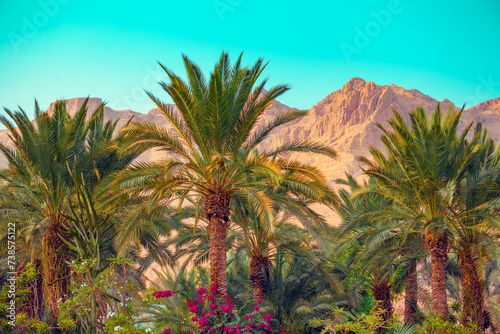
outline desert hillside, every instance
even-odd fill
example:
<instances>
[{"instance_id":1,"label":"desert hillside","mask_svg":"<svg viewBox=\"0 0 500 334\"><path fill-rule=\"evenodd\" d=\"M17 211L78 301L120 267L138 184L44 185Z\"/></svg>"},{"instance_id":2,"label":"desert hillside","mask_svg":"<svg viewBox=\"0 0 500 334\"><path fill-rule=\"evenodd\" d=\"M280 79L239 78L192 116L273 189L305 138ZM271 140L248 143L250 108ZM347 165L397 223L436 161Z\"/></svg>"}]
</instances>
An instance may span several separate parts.
<instances>
[{"instance_id":1,"label":"desert hillside","mask_svg":"<svg viewBox=\"0 0 500 334\"><path fill-rule=\"evenodd\" d=\"M358 176L361 171L356 156L367 155L370 144L381 149L380 132L375 123L387 124L387 119L392 118L392 109L399 110L405 118L410 111L421 105L430 113L436 108L438 101L414 89L408 90L395 85L377 85L371 81L367 82L360 78L352 78L341 88L331 93L311 108L306 116L276 130L261 146L261 150L267 150L277 145L294 140L312 140L332 147L338 151L338 160L323 157L298 154L298 158L304 161L313 162L323 171L332 186L337 178L341 177L347 172ZM461 123L462 128L471 122L482 122L489 132L490 136L498 142L500 138L500 96L464 110ZM129 110L115 110L105 107L105 119L118 120L118 128L122 127L132 116L135 121L151 121L166 124L158 109L152 109L146 115ZM266 113L265 119L293 108L275 101ZM67 100L68 110L73 113L79 108L85 99L81 97ZM89 111L95 110L103 101L99 98L91 98L88 103ZM161 158L160 152L148 152L140 158L151 161ZM337 222L334 213L321 210L332 223ZM6 130L1 130L0 141L5 143L9 141ZM454 104L446 99L440 102L443 110L448 108ZM6 167L6 158L0 155L0 167ZM46 111L52 111L52 103Z\"/></svg>"}]
</instances>

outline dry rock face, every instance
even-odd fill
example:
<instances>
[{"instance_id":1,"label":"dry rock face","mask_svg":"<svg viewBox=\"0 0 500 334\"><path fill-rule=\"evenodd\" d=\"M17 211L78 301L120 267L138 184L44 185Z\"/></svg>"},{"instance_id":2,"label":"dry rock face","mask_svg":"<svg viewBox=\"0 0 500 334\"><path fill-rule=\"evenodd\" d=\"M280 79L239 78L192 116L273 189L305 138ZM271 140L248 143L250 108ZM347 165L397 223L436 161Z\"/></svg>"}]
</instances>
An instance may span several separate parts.
<instances>
[{"instance_id":1,"label":"dry rock face","mask_svg":"<svg viewBox=\"0 0 500 334\"><path fill-rule=\"evenodd\" d=\"M358 176L362 173L356 157L369 154L368 147L372 145L382 150L382 145L379 139L381 132L375 124L387 125L387 120L393 116L392 108L397 110L408 120L408 113L421 104L429 114L437 107L438 101L414 89L408 90L393 84L382 86L367 82L360 78L352 78L342 88L331 93L309 110L308 114L302 118L279 128L260 146L263 151L293 140L310 140L333 147L338 153L338 159L334 160L325 157L302 154L296 154L297 158L303 161L313 163L323 171L332 187L336 179L344 176L346 172ZM464 111L460 125L462 129L471 122L482 122L491 137L498 142L500 138L500 97L479 104ZM166 126L166 121L161 115L159 109L153 109L147 114L136 113L130 110L114 110L105 106L105 120L118 120L118 128L122 127L132 116L135 121L152 121ZM275 101L263 117L264 121L292 108ZM73 115L83 103L84 97L67 100L68 109ZM152 161L163 157L159 152L147 152L139 159ZM88 103L89 110L94 111L103 101L98 98L91 98ZM338 220L331 211L319 209L333 224ZM448 99L440 102L443 110L455 106ZM0 141L8 142L7 132L4 130L0 132ZM5 158L0 155L0 167L6 167ZM48 109L49 113L53 108L53 104Z\"/></svg>"}]
</instances>

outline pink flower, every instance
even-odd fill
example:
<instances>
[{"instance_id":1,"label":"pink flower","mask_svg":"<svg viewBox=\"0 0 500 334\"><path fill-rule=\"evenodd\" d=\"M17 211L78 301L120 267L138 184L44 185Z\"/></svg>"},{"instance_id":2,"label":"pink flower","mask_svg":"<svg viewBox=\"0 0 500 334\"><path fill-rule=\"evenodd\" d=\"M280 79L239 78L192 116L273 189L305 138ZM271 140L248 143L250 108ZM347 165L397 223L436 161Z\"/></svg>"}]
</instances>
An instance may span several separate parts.
<instances>
[{"instance_id":1,"label":"pink flower","mask_svg":"<svg viewBox=\"0 0 500 334\"><path fill-rule=\"evenodd\" d=\"M262 302L262 300L257 300L257 304L260 305Z\"/></svg>"},{"instance_id":2,"label":"pink flower","mask_svg":"<svg viewBox=\"0 0 500 334\"><path fill-rule=\"evenodd\" d=\"M224 306L222 310L224 313L228 313L232 311L233 306L229 304L228 304Z\"/></svg>"},{"instance_id":3,"label":"pink flower","mask_svg":"<svg viewBox=\"0 0 500 334\"><path fill-rule=\"evenodd\" d=\"M217 292L218 287L217 283L213 284L212 284L210 288L210 292L213 294L216 294Z\"/></svg>"},{"instance_id":4,"label":"pink flower","mask_svg":"<svg viewBox=\"0 0 500 334\"><path fill-rule=\"evenodd\" d=\"M153 291L153 296L158 299L159 298L163 298L164 296L164 291L155 291L154 293Z\"/></svg>"},{"instance_id":5,"label":"pink flower","mask_svg":"<svg viewBox=\"0 0 500 334\"><path fill-rule=\"evenodd\" d=\"M156 298L164 298L172 296L172 295L176 293L173 291L168 290L164 291L157 291L153 292L153 296Z\"/></svg>"},{"instance_id":6,"label":"pink flower","mask_svg":"<svg viewBox=\"0 0 500 334\"><path fill-rule=\"evenodd\" d=\"M259 311L260 310L259 306L255 305L254 308L255 311Z\"/></svg>"},{"instance_id":7,"label":"pink flower","mask_svg":"<svg viewBox=\"0 0 500 334\"><path fill-rule=\"evenodd\" d=\"M200 311L197 305L193 305L195 306L191 306L189 309L190 312L193 313L198 313Z\"/></svg>"},{"instance_id":8,"label":"pink flower","mask_svg":"<svg viewBox=\"0 0 500 334\"><path fill-rule=\"evenodd\" d=\"M200 317L199 324L201 326L205 326L208 322L209 319L206 317L202 317L201 319Z\"/></svg>"},{"instance_id":9,"label":"pink flower","mask_svg":"<svg viewBox=\"0 0 500 334\"><path fill-rule=\"evenodd\" d=\"M199 320L197 316L193 316L191 319L192 322L197 322Z\"/></svg>"},{"instance_id":10,"label":"pink flower","mask_svg":"<svg viewBox=\"0 0 500 334\"><path fill-rule=\"evenodd\" d=\"M197 291L198 296L199 295L203 295L206 291L205 287L202 285L201 286Z\"/></svg>"},{"instance_id":11,"label":"pink flower","mask_svg":"<svg viewBox=\"0 0 500 334\"><path fill-rule=\"evenodd\" d=\"M171 329L167 328L169 329L166 329L164 330L164 334L170 334L171 333Z\"/></svg>"}]
</instances>

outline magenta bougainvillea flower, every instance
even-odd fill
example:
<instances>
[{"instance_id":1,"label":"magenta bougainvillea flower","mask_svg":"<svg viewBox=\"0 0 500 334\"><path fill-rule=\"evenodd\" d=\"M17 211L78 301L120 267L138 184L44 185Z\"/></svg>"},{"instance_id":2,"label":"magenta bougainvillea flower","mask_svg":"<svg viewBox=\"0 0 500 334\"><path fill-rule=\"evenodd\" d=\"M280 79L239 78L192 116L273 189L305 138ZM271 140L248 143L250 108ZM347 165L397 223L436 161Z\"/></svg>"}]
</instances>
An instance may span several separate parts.
<instances>
[{"instance_id":1,"label":"magenta bougainvillea flower","mask_svg":"<svg viewBox=\"0 0 500 334\"><path fill-rule=\"evenodd\" d=\"M197 330L190 334L208 334L212 333L217 334L227 333L232 334L246 334L250 333L269 334L285 334L285 332L281 332L281 327L276 319L274 319L270 313L266 314L262 314L260 306L262 301L259 299L253 307L254 313L243 315L241 310L235 310L234 304L231 298L224 300L217 296L217 285L212 285L208 290L202 285L197 290L197 298L193 300L187 299L187 303L190 313L193 314L189 320L197 325ZM165 298L170 297L176 293L167 289L166 291L157 291L152 294L156 298ZM172 329L166 329L163 334L170 334Z\"/></svg>"}]
</instances>

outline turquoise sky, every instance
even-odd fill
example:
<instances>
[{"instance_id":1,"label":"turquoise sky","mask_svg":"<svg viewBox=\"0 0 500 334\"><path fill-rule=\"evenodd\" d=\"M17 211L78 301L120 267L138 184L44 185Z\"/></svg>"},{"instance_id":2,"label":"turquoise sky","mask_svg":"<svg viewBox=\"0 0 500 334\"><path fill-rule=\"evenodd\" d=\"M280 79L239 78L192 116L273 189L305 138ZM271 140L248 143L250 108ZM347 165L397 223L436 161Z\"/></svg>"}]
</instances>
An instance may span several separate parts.
<instances>
[{"instance_id":1,"label":"turquoise sky","mask_svg":"<svg viewBox=\"0 0 500 334\"><path fill-rule=\"evenodd\" d=\"M459 106L467 101L468 106L500 96L500 0L460 1L419 1L415 0L367 1L278 1L274 0L138 1L49 0L33 1L0 0L0 106L15 109L18 105L31 112L36 97L44 110L55 99L89 96L103 98L111 108L146 112L154 107L143 92L146 88L166 98L155 83L162 77L157 61L183 74L181 54L186 54L208 71L216 61L222 50L228 50L234 59L244 50L244 63L251 64L260 56L271 62L264 73L271 78L270 84L289 83L294 88L280 99L289 106L305 109L309 108L354 76L382 85L394 83L407 89L415 88L439 100L447 98Z\"/></svg>"}]
</instances>

